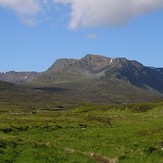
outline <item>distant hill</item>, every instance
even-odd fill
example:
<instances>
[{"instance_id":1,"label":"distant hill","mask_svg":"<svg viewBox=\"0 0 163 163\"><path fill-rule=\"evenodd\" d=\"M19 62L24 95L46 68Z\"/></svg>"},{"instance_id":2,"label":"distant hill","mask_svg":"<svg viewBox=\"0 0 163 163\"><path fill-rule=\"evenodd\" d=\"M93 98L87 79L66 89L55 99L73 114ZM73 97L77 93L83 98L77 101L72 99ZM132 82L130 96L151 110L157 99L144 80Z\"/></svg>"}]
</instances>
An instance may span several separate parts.
<instances>
[{"instance_id":1,"label":"distant hill","mask_svg":"<svg viewBox=\"0 0 163 163\"><path fill-rule=\"evenodd\" d=\"M47 71L40 73L33 72L25 73L12 72L0 74L0 80L3 80L15 83L22 83L28 85L32 85L33 87L40 88L40 91L53 92L59 94L63 99L68 98L72 101L88 102L107 103L123 103L145 101L162 98L163 94L163 68L157 68L144 66L140 63L136 61L128 60L125 58L111 58L99 55L88 54L84 57L80 59L60 59L55 62ZM53 87L58 88L63 91L55 91L58 89L53 89Z\"/></svg>"},{"instance_id":2,"label":"distant hill","mask_svg":"<svg viewBox=\"0 0 163 163\"><path fill-rule=\"evenodd\" d=\"M32 81L38 74L37 72L20 72L10 71L5 73L1 72L0 75L0 80L3 81L4 81L17 84L21 84L23 83Z\"/></svg>"}]
</instances>

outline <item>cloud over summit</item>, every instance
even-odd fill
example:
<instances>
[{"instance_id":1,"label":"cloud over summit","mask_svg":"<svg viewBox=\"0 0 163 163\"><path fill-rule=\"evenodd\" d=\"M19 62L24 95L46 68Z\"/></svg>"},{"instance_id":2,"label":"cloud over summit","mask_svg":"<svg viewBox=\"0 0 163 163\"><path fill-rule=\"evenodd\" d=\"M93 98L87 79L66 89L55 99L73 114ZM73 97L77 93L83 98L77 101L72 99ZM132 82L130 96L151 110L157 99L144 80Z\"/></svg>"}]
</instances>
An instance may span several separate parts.
<instances>
[{"instance_id":1,"label":"cloud over summit","mask_svg":"<svg viewBox=\"0 0 163 163\"><path fill-rule=\"evenodd\" d=\"M163 0L0 0L0 6L7 8L14 11L20 17L24 20L27 18L32 18L42 12L46 13L47 8L44 6L49 5L59 5L57 4L65 5L70 7L70 14L69 12L70 18L69 27L73 29L74 29L82 27L90 27L111 26L115 26L122 25L127 23L133 18L143 14L157 10L161 8L163 8ZM51 8L54 9L56 8Z\"/></svg>"}]
</instances>

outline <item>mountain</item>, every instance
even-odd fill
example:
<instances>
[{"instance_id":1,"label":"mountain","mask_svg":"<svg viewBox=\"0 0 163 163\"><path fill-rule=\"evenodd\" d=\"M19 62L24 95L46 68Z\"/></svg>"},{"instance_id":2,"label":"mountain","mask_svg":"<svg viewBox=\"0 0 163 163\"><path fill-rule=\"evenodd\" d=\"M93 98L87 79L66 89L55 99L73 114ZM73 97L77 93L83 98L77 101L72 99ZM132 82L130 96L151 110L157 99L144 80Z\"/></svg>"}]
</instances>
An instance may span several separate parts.
<instances>
[{"instance_id":1,"label":"mountain","mask_svg":"<svg viewBox=\"0 0 163 163\"><path fill-rule=\"evenodd\" d=\"M27 85L31 87L42 92L49 93L53 96L53 95L58 96L60 100L64 103L65 99L69 102L84 103L88 102L99 103L121 103L140 102L152 100L157 99L163 97L163 68L148 67L136 61L132 60L128 60L125 58L111 58L99 55L86 54L86 56L80 59L58 59L49 69L44 72L40 73L32 72L27 73L25 72L11 72L0 74L0 80L3 80L19 84Z\"/></svg>"},{"instance_id":2,"label":"mountain","mask_svg":"<svg viewBox=\"0 0 163 163\"><path fill-rule=\"evenodd\" d=\"M163 68L159 68L149 67L144 66L140 63L136 61L131 61L124 58L116 58L114 59L103 56L97 55L93 55L89 54L84 57L78 60L79 59L60 59L55 62L48 70L38 75L33 81L36 81L43 84L51 84L63 82L68 82L76 80L87 79L111 79L128 82L129 83L140 88L152 89L157 91L161 93L163 93Z\"/></svg>"},{"instance_id":3,"label":"mountain","mask_svg":"<svg viewBox=\"0 0 163 163\"><path fill-rule=\"evenodd\" d=\"M3 81L4 81L17 84L21 84L23 83L32 81L38 74L37 72L20 72L11 71L4 73L5 72L1 72L0 75L0 80Z\"/></svg>"}]
</instances>

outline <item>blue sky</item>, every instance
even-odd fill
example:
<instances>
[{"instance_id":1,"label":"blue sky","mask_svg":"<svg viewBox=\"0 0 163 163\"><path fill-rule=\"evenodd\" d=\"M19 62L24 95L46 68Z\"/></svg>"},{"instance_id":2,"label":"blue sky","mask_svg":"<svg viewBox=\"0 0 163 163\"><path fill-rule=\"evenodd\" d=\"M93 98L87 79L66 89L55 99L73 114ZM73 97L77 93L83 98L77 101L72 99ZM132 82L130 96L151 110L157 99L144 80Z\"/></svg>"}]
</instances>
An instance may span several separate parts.
<instances>
[{"instance_id":1,"label":"blue sky","mask_svg":"<svg viewBox=\"0 0 163 163\"><path fill-rule=\"evenodd\" d=\"M8 71L12 70L17 71L44 71L54 63L56 59L63 58L80 58L89 53L94 54L99 54L114 58L117 57L124 57L131 60L137 60L147 66L163 67L163 3L159 0L151 0L151 4L147 3L143 4L143 6L135 4L130 4L130 7L126 8L127 4L118 8L113 7L118 5L113 3L111 0L90 0L89 4L84 0L66 0L57 0L51 1L45 0L43 5L41 1L37 5L35 0L28 0L32 3L25 4L25 0L10 0L16 3L8 3L4 0L0 0L0 59L1 57L0 71ZM97 7L101 1L106 8ZM112 6L114 13L109 10L109 6ZM131 0L125 0L128 1L135 3ZM99 13L106 10L107 12ZM158 1L158 5L154 3ZM88 7L89 12L86 11Z\"/></svg>"}]
</instances>

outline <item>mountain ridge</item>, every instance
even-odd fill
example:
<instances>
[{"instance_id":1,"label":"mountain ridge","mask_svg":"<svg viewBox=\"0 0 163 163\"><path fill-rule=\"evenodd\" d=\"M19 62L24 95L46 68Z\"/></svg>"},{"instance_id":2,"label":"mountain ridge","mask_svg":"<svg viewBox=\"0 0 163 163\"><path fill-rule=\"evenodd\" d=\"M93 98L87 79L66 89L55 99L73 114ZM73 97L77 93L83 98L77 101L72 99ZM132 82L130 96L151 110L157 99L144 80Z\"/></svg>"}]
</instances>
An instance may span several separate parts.
<instances>
[{"instance_id":1,"label":"mountain ridge","mask_svg":"<svg viewBox=\"0 0 163 163\"><path fill-rule=\"evenodd\" d=\"M86 56L80 59L60 59L55 62L48 70L42 73L35 78L34 81L38 80L43 83L51 83L64 82L82 78L107 78L120 80L124 80L138 87L144 88L146 87L150 87L160 92L161 93L163 93L163 68L153 68L145 66L137 61L133 60L128 60L125 58L111 58L103 56L97 55L87 54Z\"/></svg>"}]
</instances>

